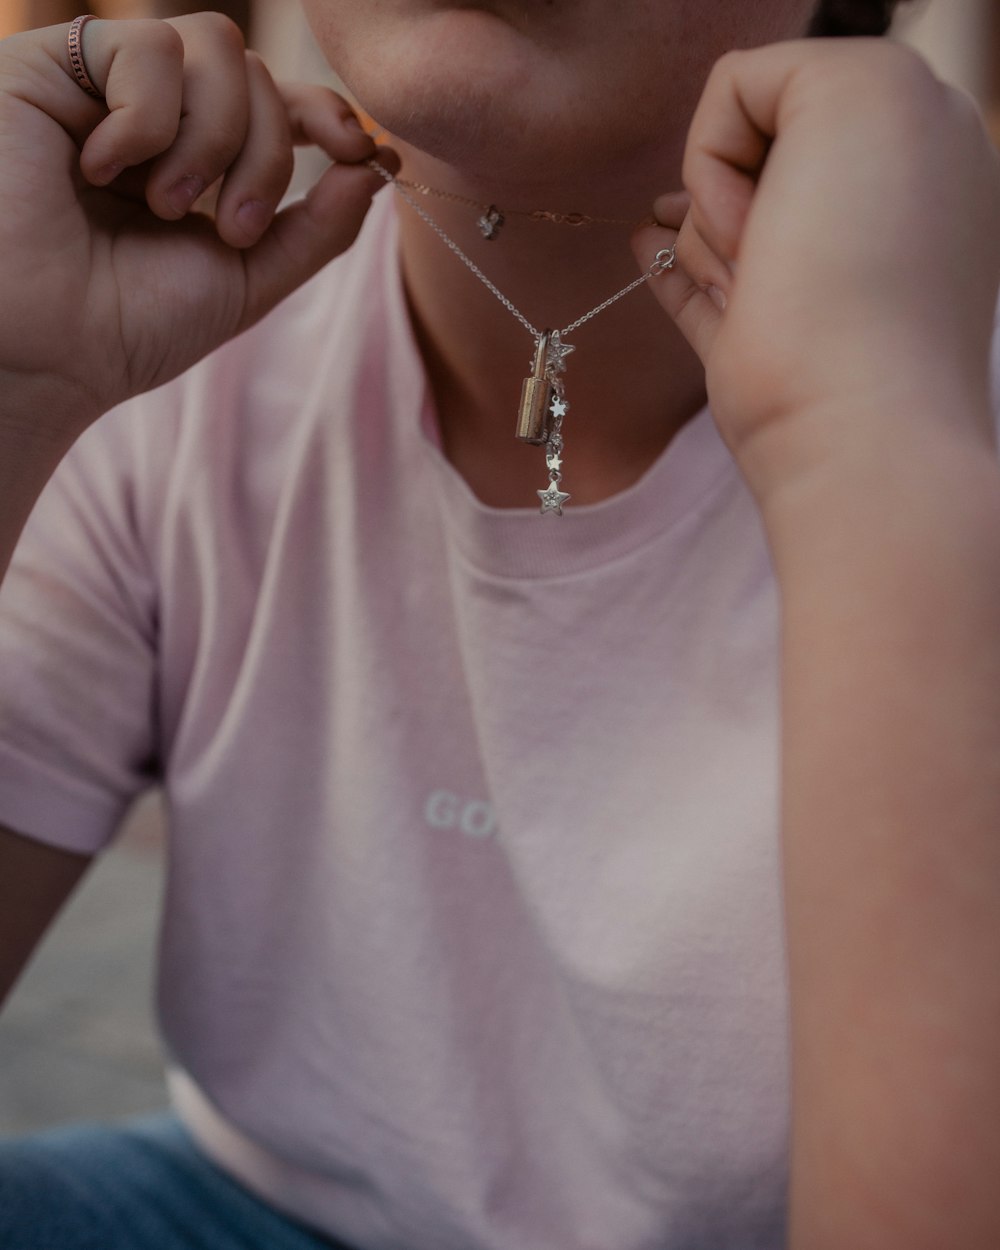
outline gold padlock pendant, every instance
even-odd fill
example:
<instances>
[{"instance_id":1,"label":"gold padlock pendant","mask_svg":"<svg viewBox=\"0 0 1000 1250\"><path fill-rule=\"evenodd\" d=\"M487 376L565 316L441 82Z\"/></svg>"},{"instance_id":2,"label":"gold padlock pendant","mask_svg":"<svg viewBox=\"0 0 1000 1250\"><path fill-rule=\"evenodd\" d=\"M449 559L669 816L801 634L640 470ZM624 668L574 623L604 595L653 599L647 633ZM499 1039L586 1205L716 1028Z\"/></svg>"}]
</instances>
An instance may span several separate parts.
<instances>
[{"instance_id":1,"label":"gold padlock pendant","mask_svg":"<svg viewBox=\"0 0 1000 1250\"><path fill-rule=\"evenodd\" d=\"M523 381L516 435L518 439L534 445L544 444L548 439L553 388L546 376L549 343L552 331L544 330L540 336L536 353L533 375Z\"/></svg>"}]
</instances>

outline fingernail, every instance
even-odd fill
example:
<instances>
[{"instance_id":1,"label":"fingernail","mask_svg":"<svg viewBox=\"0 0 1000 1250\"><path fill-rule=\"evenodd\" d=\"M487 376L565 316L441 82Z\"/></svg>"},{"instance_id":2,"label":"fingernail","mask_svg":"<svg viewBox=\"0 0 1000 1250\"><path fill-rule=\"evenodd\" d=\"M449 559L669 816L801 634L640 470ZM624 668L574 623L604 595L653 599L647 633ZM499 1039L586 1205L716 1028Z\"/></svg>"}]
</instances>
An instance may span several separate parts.
<instances>
[{"instance_id":1,"label":"fingernail","mask_svg":"<svg viewBox=\"0 0 1000 1250\"><path fill-rule=\"evenodd\" d=\"M268 210L266 205L258 200L250 200L241 204L235 214L236 221L240 228L249 236L260 236L266 227L268 218Z\"/></svg>"},{"instance_id":2,"label":"fingernail","mask_svg":"<svg viewBox=\"0 0 1000 1250\"><path fill-rule=\"evenodd\" d=\"M724 312L726 310L728 302L726 294L721 289L714 285L710 285L705 288L706 293L720 310Z\"/></svg>"},{"instance_id":3,"label":"fingernail","mask_svg":"<svg viewBox=\"0 0 1000 1250\"><path fill-rule=\"evenodd\" d=\"M345 124L349 127L357 130L362 133L367 133L359 119L354 114L350 114L345 120Z\"/></svg>"},{"instance_id":4,"label":"fingernail","mask_svg":"<svg viewBox=\"0 0 1000 1250\"><path fill-rule=\"evenodd\" d=\"M116 179L121 173L124 167L122 163L111 163L97 171L93 180L98 185L107 185Z\"/></svg>"},{"instance_id":5,"label":"fingernail","mask_svg":"<svg viewBox=\"0 0 1000 1250\"><path fill-rule=\"evenodd\" d=\"M166 195L167 202L172 210L179 214L185 214L205 189L206 184L202 178L191 174L181 179L170 188Z\"/></svg>"}]
</instances>

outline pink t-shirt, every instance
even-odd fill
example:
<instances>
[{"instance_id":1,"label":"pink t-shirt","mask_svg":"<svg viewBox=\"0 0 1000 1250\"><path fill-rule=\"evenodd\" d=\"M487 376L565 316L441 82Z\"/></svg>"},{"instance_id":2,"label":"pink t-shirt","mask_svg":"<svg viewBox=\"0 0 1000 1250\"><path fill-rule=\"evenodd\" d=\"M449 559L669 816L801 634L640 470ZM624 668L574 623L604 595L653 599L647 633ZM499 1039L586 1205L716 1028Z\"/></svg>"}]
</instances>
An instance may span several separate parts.
<instances>
[{"instance_id":1,"label":"pink t-shirt","mask_svg":"<svg viewBox=\"0 0 1000 1250\"><path fill-rule=\"evenodd\" d=\"M596 507L569 507L563 519L481 506L442 456L396 267L394 212L387 194L377 204L357 245L262 324L175 383L103 419L74 449L35 512L0 600L0 823L53 844L90 852L106 844L132 795L162 777L171 823L158 1002L176 1104L192 1131L219 1162L280 1207L365 1250L773 1250L783 1244L787 1141L786 1009L777 834L778 750L777 597L757 511L707 412L691 421L636 487Z\"/></svg>"}]
</instances>

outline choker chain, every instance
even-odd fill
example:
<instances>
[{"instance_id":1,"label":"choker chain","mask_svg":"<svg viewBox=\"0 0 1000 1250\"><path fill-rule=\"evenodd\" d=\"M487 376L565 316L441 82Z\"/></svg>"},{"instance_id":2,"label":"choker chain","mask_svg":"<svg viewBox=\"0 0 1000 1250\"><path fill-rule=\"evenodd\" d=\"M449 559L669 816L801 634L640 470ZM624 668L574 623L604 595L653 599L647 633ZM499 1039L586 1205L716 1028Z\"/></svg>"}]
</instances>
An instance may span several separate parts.
<instances>
[{"instance_id":1,"label":"choker chain","mask_svg":"<svg viewBox=\"0 0 1000 1250\"><path fill-rule=\"evenodd\" d=\"M535 222L567 226L577 228L596 225L619 225L634 228L644 224L653 224L656 220L651 215L637 222L632 220L583 214L579 212L557 212L541 209L528 210L510 209L503 210L494 204L487 204L454 192L438 189L425 184L396 177L396 186L425 197L432 197L470 207L479 213L476 224L484 238L491 241L497 239L501 228L508 218L515 217Z\"/></svg>"},{"instance_id":2,"label":"choker chain","mask_svg":"<svg viewBox=\"0 0 1000 1250\"><path fill-rule=\"evenodd\" d=\"M676 264L676 247L660 250L648 269L625 286L560 330L538 329L528 319L415 199L411 190L421 191L421 186L399 180L373 159L366 163L387 182L393 185L397 193L534 339L535 349L531 376L524 380L515 435L524 442L545 447L546 465L550 478L548 487L538 491L542 514L563 515L563 506L572 496L561 490L563 441L562 426L569 409L562 376L566 368L566 358L576 347L564 341L566 337L651 279L671 270ZM464 199L450 193L440 192L442 198Z\"/></svg>"}]
</instances>

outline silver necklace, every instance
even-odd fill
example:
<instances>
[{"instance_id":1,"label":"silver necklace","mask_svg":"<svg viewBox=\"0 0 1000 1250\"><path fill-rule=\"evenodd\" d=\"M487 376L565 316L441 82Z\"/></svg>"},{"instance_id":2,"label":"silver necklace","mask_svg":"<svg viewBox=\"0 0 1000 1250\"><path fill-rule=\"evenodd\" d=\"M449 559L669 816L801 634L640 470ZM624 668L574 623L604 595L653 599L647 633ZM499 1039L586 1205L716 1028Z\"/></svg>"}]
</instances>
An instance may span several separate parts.
<instances>
[{"instance_id":1,"label":"silver necklace","mask_svg":"<svg viewBox=\"0 0 1000 1250\"><path fill-rule=\"evenodd\" d=\"M501 229L509 218L518 218L535 223L542 223L579 229L585 227L605 225L620 225L634 227L642 223L634 220L593 216L574 211L503 209L494 204L487 204L459 194L420 183L396 177L396 185L424 197L431 197L459 204L475 210L479 214L476 224L483 237L490 242L499 238ZM651 214L644 222L655 224L655 218Z\"/></svg>"},{"instance_id":2,"label":"silver necklace","mask_svg":"<svg viewBox=\"0 0 1000 1250\"><path fill-rule=\"evenodd\" d=\"M532 375L523 380L516 435L521 441L544 447L549 480L548 488L537 490L542 514L563 515L563 506L572 496L561 489L564 441L562 434L563 421L569 410L563 378L567 357L576 347L565 341L566 337L651 279L673 268L676 262L676 247L659 251L649 269L620 290L560 330L536 328L414 198L398 180L373 159L367 164L395 188L396 192L531 335L535 343Z\"/></svg>"}]
</instances>

